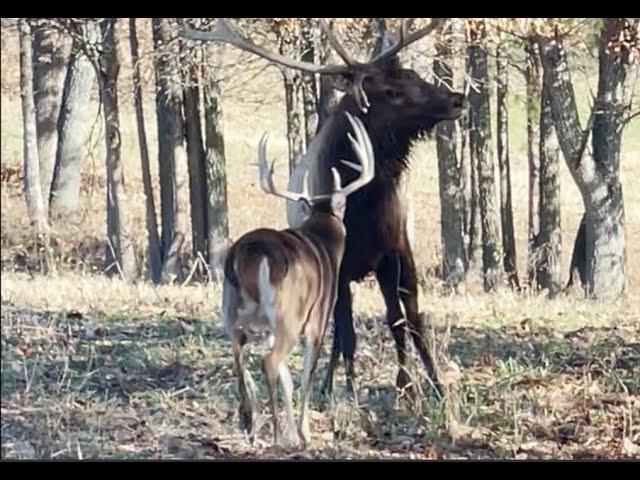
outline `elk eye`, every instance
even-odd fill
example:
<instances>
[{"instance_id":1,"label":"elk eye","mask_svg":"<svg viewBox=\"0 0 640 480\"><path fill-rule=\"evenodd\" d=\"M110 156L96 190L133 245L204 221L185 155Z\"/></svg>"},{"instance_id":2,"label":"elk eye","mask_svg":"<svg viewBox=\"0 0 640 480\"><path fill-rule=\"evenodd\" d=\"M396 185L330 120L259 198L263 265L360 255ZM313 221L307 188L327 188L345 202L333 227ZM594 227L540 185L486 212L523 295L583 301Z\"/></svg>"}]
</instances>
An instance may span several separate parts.
<instances>
[{"instance_id":1,"label":"elk eye","mask_svg":"<svg viewBox=\"0 0 640 480\"><path fill-rule=\"evenodd\" d=\"M404 93L400 90L392 89L387 89L386 92L385 92L388 98L396 100L404 97Z\"/></svg>"}]
</instances>

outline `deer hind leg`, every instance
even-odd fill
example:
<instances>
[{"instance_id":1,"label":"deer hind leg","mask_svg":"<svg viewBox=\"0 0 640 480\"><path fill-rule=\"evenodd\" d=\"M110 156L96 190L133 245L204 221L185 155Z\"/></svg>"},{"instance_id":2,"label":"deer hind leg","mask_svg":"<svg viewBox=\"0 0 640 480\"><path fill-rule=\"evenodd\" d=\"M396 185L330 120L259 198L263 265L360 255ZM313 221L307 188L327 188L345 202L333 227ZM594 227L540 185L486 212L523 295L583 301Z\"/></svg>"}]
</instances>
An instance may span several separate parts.
<instances>
[{"instance_id":1,"label":"deer hind leg","mask_svg":"<svg viewBox=\"0 0 640 480\"><path fill-rule=\"evenodd\" d=\"M292 378L286 363L290 353L296 342L288 339L283 335L276 334L273 346L270 352L265 355L263 359L263 369L269 390L271 407L273 419L274 440L274 444L279 444L278 416L277 395L277 381L278 377L283 388L285 408L287 417L287 422L286 429L284 433L284 440L285 446L299 446L299 440L298 433L296 429L295 419L293 407L293 385Z\"/></svg>"},{"instance_id":2,"label":"deer hind leg","mask_svg":"<svg viewBox=\"0 0 640 480\"><path fill-rule=\"evenodd\" d=\"M321 348L322 336L318 335L314 333L308 332L305 339L305 350L304 367L302 379L301 411L299 419L299 428L302 439L306 448L311 442L308 413L309 414L308 405L313 386L313 379Z\"/></svg>"},{"instance_id":3,"label":"deer hind leg","mask_svg":"<svg viewBox=\"0 0 640 480\"><path fill-rule=\"evenodd\" d=\"M240 396L239 415L240 427L252 435L253 431L256 409L256 402L255 385L249 372L245 369L243 361L243 349L247 341L247 336L241 329L237 328L238 316L238 309L240 308L241 300L237 289L225 278L223 286L223 298L222 307L224 328L232 343L235 373L238 381L238 391Z\"/></svg>"}]
</instances>

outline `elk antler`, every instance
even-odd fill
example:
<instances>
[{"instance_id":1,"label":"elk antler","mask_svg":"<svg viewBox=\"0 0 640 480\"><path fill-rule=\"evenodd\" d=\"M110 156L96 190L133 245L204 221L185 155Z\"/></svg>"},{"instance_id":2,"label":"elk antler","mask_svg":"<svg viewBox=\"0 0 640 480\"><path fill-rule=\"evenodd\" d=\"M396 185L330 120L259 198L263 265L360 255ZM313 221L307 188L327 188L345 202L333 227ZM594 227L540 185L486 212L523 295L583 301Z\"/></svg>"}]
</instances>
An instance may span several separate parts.
<instances>
[{"instance_id":1,"label":"elk antler","mask_svg":"<svg viewBox=\"0 0 640 480\"><path fill-rule=\"evenodd\" d=\"M378 64L382 61L395 55L404 48L429 34L443 23L445 19L443 18L433 18L428 25L407 36L406 31L413 22L413 18L402 22L399 31L397 40L390 48L376 56L371 60L370 64Z\"/></svg>"},{"instance_id":2,"label":"elk antler","mask_svg":"<svg viewBox=\"0 0 640 480\"><path fill-rule=\"evenodd\" d=\"M202 41L216 41L230 44L240 49L253 53L274 63L287 67L311 73L326 74L337 74L349 72L349 65L331 65L325 66L319 65L309 62L293 60L282 55L268 50L256 44L242 35L230 25L223 18L218 18L212 31L202 31L186 26L181 34L188 39Z\"/></svg>"},{"instance_id":3,"label":"elk antler","mask_svg":"<svg viewBox=\"0 0 640 480\"><path fill-rule=\"evenodd\" d=\"M442 23L443 19L432 19L429 25L409 35L405 33L412 23L412 19L402 21L397 40L389 49L373 58L370 62L362 63L354 61L337 39L332 30L324 20L320 21L321 27L325 30L329 43L343 61L345 65L317 65L313 63L291 59L257 45L236 30L222 18L218 18L212 31L202 31L186 26L181 34L188 39L202 41L218 41L233 45L243 50L251 52L276 64L314 74L337 75L351 73L353 78L350 88L361 110L366 113L370 105L362 83L372 68L376 68L382 61L395 55L402 49L429 34Z\"/></svg>"}]
</instances>

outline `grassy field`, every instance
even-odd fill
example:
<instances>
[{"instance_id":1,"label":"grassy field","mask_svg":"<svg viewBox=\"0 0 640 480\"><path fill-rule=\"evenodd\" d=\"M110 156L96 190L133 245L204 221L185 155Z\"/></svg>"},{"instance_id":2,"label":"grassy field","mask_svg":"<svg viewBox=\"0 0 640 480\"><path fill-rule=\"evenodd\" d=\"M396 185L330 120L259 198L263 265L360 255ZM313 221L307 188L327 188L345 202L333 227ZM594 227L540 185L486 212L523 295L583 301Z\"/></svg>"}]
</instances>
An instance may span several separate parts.
<instances>
[{"instance_id":1,"label":"grassy field","mask_svg":"<svg viewBox=\"0 0 640 480\"><path fill-rule=\"evenodd\" d=\"M104 149L96 103L89 105L95 127L83 171L82 209L76 218L53 224L54 248L47 254L30 232L21 190L22 123L16 73L16 40L3 32L1 127L2 212L1 229L2 372L1 403L2 458L596 458L640 458L640 230L640 192L632 183L640 174L640 119L630 124L624 134L621 177L624 187L629 281L627 297L614 304L585 301L576 290L552 301L530 294L484 294L474 269L463 294L453 297L442 296L434 272L440 262L438 181L434 141L425 141L414 147L411 174L415 213L415 254L421 277L420 305L451 364L454 393L442 404L427 390L418 358L412 358L413 376L426 391L415 405L395 397L395 349L384 320L384 306L376 285L370 280L353 286L358 343L359 405L355 408L344 395L344 369L337 374L337 401L334 409L323 409L317 391L312 402L312 447L303 453L272 448L266 390L256 354L249 361L263 404L258 439L252 445L238 429L231 353L220 323L220 291L216 285L152 286L142 282L130 286L100 274L104 255L105 218ZM284 204L259 192L254 161L257 142L264 129L271 132L269 154L280 159L279 182L286 182L286 146L283 102L277 71L269 68L262 76L242 84L244 95L229 89L223 100L229 187L230 226L232 239L257 226L285 227ZM524 272L526 257L527 174L524 108L522 82L514 71L509 102L514 215L520 273ZM141 262L145 246L144 205L128 70L124 54L121 119L127 190ZM562 165L563 274L567 274L573 240L582 212L581 199L567 169ZM151 92L146 92L147 126L152 159L156 157L156 131ZM586 121L587 97L586 80L577 77L578 99ZM322 381L330 341L326 341L315 385ZM301 370L301 351L293 355L294 382ZM449 411L458 410L453 422Z\"/></svg>"}]
</instances>

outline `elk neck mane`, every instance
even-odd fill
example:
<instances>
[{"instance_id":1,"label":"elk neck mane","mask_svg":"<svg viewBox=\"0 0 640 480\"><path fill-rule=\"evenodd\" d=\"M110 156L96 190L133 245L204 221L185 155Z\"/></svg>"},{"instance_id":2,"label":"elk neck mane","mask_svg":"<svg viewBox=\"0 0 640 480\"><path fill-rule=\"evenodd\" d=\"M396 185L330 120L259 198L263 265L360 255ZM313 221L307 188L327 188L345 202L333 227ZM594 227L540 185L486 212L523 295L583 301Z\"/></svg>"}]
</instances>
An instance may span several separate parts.
<instances>
[{"instance_id":1,"label":"elk neck mane","mask_svg":"<svg viewBox=\"0 0 640 480\"><path fill-rule=\"evenodd\" d=\"M351 169L342 164L340 160L356 161L356 156L348 139L349 124L344 113L348 112L361 119L370 136L375 158L376 181L395 187L403 172L409 168L409 154L412 146L415 141L430 133L430 126L414 125L410 127L394 125L373 107L367 114L362 113L351 95L345 95L340 102L331 116L329 117L311 143L304 160L310 169L311 188L316 193L326 193L331 187L331 167L338 169L345 184L351 182L356 175Z\"/></svg>"}]
</instances>

